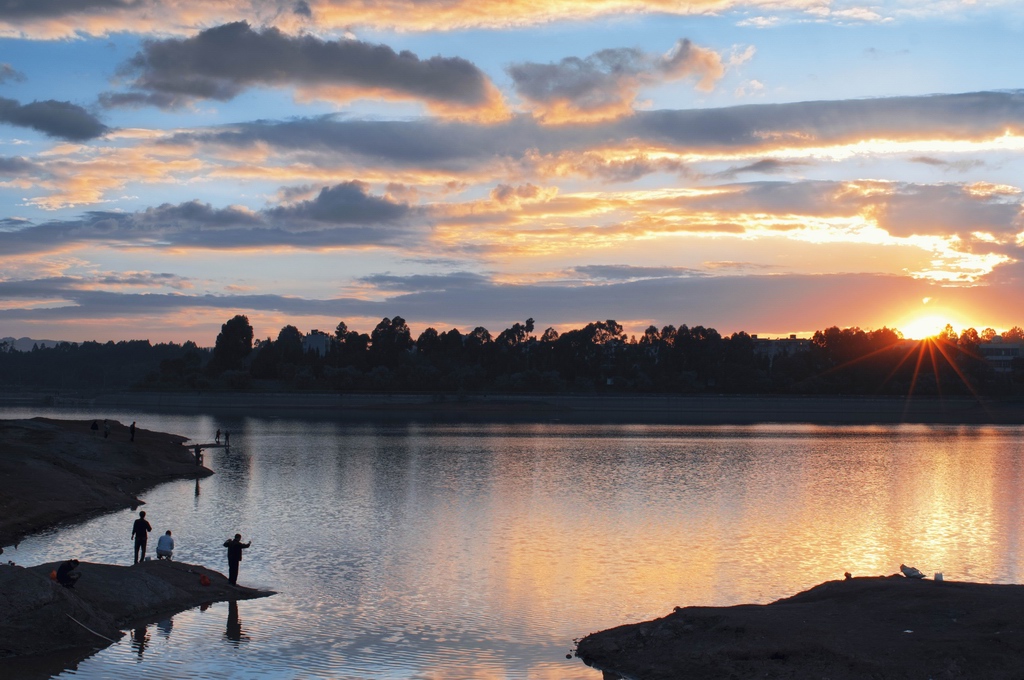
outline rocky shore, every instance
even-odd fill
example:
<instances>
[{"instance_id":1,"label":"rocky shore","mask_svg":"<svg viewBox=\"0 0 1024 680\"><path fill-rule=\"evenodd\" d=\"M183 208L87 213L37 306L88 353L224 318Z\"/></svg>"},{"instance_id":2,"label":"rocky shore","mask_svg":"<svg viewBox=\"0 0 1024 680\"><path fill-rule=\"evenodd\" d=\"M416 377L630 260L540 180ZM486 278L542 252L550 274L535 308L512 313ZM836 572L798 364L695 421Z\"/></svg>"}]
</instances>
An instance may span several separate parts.
<instances>
[{"instance_id":1,"label":"rocky shore","mask_svg":"<svg viewBox=\"0 0 1024 680\"><path fill-rule=\"evenodd\" d=\"M666 617L591 634L578 641L576 655L586 663L604 672L605 680L665 680L682 678L701 680L772 678L826 678L830 680L963 679L1018 680L1024 676L1024 585L1001 585L910 579L897 575L827 582L795 596L764 605L678 608Z\"/></svg>"},{"instance_id":2,"label":"rocky shore","mask_svg":"<svg viewBox=\"0 0 1024 680\"><path fill-rule=\"evenodd\" d=\"M213 602L263 597L274 593L229 584L225 576L202 566L164 560L150 560L131 567L81 562L75 572L81 575L73 588L65 588L51 579L49 574L60 565L55 563L27 567L0 565L0 677L47 677L122 638L122 630L194 607Z\"/></svg>"},{"instance_id":3,"label":"rocky shore","mask_svg":"<svg viewBox=\"0 0 1024 680\"><path fill-rule=\"evenodd\" d=\"M136 495L165 481L209 476L213 471L196 465L194 455L182 443L188 440L181 436L137 428L133 442L127 425L111 421L109 437L104 437L103 420L98 421L99 430L90 430L92 421L68 421L35 418L28 420L0 420L0 547L12 545L26 535L63 522L76 522L101 513L144 504Z\"/></svg>"},{"instance_id":4,"label":"rocky shore","mask_svg":"<svg viewBox=\"0 0 1024 680\"><path fill-rule=\"evenodd\" d=\"M49 578L57 563L25 567L0 563L0 677L48 677L121 638L123 629L207 603L262 597L273 593L231 585L223 575L202 566L155 559L130 567L82 562L77 569L81 577L74 588L65 588ZM137 494L162 482L208 476L213 472L196 464L193 452L181 445L187 438L137 428L133 442L126 424L110 422L110 435L105 437L102 420L99 430L91 430L91 421L60 421L37 418L29 420L0 420L0 547L15 544L24 536L57 524L76 522L101 513L143 504Z\"/></svg>"}]
</instances>

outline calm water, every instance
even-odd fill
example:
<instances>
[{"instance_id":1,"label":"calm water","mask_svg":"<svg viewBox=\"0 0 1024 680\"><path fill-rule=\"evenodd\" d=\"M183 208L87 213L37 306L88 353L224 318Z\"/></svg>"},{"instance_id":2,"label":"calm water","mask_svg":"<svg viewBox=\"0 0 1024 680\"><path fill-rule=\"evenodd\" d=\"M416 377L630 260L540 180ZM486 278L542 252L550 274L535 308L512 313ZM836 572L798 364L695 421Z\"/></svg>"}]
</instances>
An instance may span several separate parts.
<instances>
[{"instance_id":1,"label":"calm water","mask_svg":"<svg viewBox=\"0 0 1024 680\"><path fill-rule=\"evenodd\" d=\"M175 558L227 571L222 541L237 532L254 542L241 564L240 583L280 592L269 598L192 610L137 630L60 677L452 679L533 678L597 680L601 674L566 656L576 639L596 630L667 614L676 606L770 602L849 571L857 575L892 574L902 562L949 579L1022 583L1021 523L1024 518L1024 429L1019 427L609 426L557 424L357 424L312 420L106 413L100 415L209 442L216 428L231 430L232 449L206 452L211 478L166 484L143 495L155 536L171 528L177 542ZM30 538L3 556L26 565L76 556L83 560L130 564L132 512L127 510ZM92 419L95 413L6 409L0 417L49 416Z\"/></svg>"}]
</instances>

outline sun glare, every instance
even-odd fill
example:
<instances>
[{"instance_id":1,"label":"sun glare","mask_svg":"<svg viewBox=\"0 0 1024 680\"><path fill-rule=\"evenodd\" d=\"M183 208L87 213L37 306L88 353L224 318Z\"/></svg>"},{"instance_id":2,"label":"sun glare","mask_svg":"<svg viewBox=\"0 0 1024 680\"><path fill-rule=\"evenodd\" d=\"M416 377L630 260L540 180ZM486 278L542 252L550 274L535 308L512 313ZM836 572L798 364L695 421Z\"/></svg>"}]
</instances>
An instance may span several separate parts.
<instances>
[{"instance_id":1,"label":"sun glare","mask_svg":"<svg viewBox=\"0 0 1024 680\"><path fill-rule=\"evenodd\" d=\"M956 323L945 317L933 315L919 317L912 319L897 326L897 327L907 339L919 340L934 336L938 334L944 329L947 324L952 324L955 328L959 328Z\"/></svg>"}]
</instances>

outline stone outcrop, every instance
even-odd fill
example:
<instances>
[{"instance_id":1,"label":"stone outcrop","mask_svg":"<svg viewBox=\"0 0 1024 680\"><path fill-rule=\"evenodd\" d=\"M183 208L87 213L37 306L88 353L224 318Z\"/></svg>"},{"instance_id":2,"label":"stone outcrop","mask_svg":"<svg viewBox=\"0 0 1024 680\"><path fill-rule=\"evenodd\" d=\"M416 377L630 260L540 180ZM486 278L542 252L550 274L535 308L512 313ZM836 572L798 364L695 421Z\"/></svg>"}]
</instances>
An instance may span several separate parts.
<instances>
[{"instance_id":1,"label":"stone outcrop","mask_svg":"<svg viewBox=\"0 0 1024 680\"><path fill-rule=\"evenodd\" d=\"M1020 680L1024 666L1024 586L909 579L898 575L827 582L800 594L765 605L679 608L662 619L618 627L586 636L577 643L576 655L588 664L604 671L606 679L627 678L635 680L785 678L826 678L830 680L899 679L903 678Z\"/></svg>"}]
</instances>

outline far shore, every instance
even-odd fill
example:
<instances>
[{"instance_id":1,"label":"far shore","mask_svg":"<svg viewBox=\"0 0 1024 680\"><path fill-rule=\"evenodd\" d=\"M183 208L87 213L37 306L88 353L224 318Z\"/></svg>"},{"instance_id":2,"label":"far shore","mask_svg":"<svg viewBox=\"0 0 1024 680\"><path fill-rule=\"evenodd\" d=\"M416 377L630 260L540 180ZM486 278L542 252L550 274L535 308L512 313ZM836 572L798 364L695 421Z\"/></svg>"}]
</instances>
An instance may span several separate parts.
<instances>
[{"instance_id":1,"label":"far shore","mask_svg":"<svg viewBox=\"0 0 1024 680\"><path fill-rule=\"evenodd\" d=\"M1024 424L1024 398L843 396L825 395L647 395L607 393L601 394L396 394L198 391L194 392L123 392L92 395L14 392L0 398L0 406L32 406L106 410L125 409L158 412L187 412L289 416L305 415L346 420L377 420L502 421L604 423L635 423L705 425L741 425L775 423L835 425L879 424Z\"/></svg>"}]
</instances>

